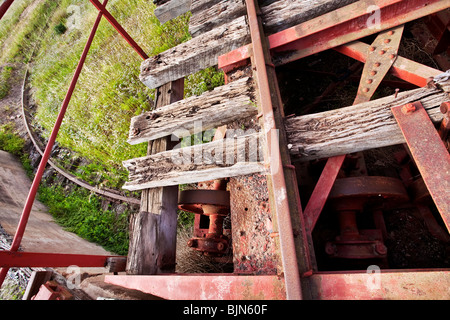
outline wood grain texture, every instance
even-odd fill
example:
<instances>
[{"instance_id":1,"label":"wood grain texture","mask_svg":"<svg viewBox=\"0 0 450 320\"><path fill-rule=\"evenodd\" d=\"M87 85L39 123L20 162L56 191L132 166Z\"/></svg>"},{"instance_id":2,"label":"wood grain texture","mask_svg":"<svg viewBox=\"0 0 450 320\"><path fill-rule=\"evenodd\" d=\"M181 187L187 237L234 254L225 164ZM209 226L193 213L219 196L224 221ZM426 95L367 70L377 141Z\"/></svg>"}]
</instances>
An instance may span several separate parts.
<instances>
[{"instance_id":1,"label":"wood grain texture","mask_svg":"<svg viewBox=\"0 0 450 320\"><path fill-rule=\"evenodd\" d=\"M254 103L254 84L252 79L247 77L220 87L214 89L199 96L191 97L140 115L132 118L131 123L128 142L131 144L137 144L146 141L152 140L173 134L179 138L191 135L196 130L200 132L227 124L237 120L253 116L257 114L257 109Z\"/></svg>"},{"instance_id":2,"label":"wood grain texture","mask_svg":"<svg viewBox=\"0 0 450 320\"><path fill-rule=\"evenodd\" d=\"M153 89L171 81L179 79L196 72L217 64L218 56L238 48L250 42L250 38L247 23L245 17L241 17L205 33L201 36L179 45L151 58L145 60L141 65L140 80L147 86Z\"/></svg>"},{"instance_id":3,"label":"wood grain texture","mask_svg":"<svg viewBox=\"0 0 450 320\"><path fill-rule=\"evenodd\" d=\"M189 24L189 31L193 38L202 35L202 34L242 16L246 14L245 0L226 0L214 1L202 0L200 1L194 1L194 5L192 8L192 15Z\"/></svg>"},{"instance_id":4,"label":"wood grain texture","mask_svg":"<svg viewBox=\"0 0 450 320\"><path fill-rule=\"evenodd\" d=\"M129 180L122 188L129 190L137 190L156 187L189 183L193 183L259 172L264 172L263 157L263 139L261 133L256 132L247 135L234 138L229 138L183 148L179 148L144 157L124 161L123 164L129 171Z\"/></svg>"},{"instance_id":5,"label":"wood grain texture","mask_svg":"<svg viewBox=\"0 0 450 320\"><path fill-rule=\"evenodd\" d=\"M284 0L279 0L261 8L262 14L262 18L265 32L267 36L312 19L357 1L358 0L304 0L300 1Z\"/></svg>"},{"instance_id":6,"label":"wood grain texture","mask_svg":"<svg viewBox=\"0 0 450 320\"><path fill-rule=\"evenodd\" d=\"M130 236L126 270L128 274L140 275L147 274L151 274L170 273L175 271L176 247L177 211L178 197L178 185L166 187L142 190L140 211L130 217L129 230ZM168 83L157 89L155 105L157 109L163 106L174 102L183 98L184 84L184 78L180 80ZM155 154L166 150L170 148L170 142L168 138L162 138L150 142L148 146L148 150L147 154Z\"/></svg>"}]
</instances>

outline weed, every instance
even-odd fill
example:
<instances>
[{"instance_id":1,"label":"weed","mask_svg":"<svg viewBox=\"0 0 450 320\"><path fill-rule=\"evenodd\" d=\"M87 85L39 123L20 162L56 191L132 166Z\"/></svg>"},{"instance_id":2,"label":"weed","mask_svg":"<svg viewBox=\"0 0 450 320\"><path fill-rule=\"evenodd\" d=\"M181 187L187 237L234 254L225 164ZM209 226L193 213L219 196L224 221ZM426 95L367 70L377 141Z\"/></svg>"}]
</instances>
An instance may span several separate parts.
<instances>
[{"instance_id":1,"label":"weed","mask_svg":"<svg viewBox=\"0 0 450 320\"><path fill-rule=\"evenodd\" d=\"M67 27L61 22L55 26L54 29L56 33L56 34L61 35L65 33L67 29Z\"/></svg>"},{"instance_id":2,"label":"weed","mask_svg":"<svg viewBox=\"0 0 450 320\"><path fill-rule=\"evenodd\" d=\"M0 72L0 99L2 99L7 96L8 92L9 94L10 86L9 81L12 74L12 67L6 66L2 68L2 70Z\"/></svg>"},{"instance_id":3,"label":"weed","mask_svg":"<svg viewBox=\"0 0 450 320\"><path fill-rule=\"evenodd\" d=\"M14 129L12 124L6 124L0 127L0 150L8 152L16 156L20 156L22 155L25 142L21 137L19 137Z\"/></svg>"}]
</instances>

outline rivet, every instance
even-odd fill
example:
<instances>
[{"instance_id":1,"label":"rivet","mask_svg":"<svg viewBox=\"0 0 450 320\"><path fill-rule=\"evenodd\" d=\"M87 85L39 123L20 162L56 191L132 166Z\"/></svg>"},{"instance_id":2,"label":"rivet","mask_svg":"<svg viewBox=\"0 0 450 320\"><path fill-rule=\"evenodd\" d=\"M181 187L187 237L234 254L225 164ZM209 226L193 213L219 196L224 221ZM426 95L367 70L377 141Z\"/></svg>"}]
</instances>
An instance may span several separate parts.
<instances>
[{"instance_id":1,"label":"rivet","mask_svg":"<svg viewBox=\"0 0 450 320\"><path fill-rule=\"evenodd\" d=\"M373 71L370 72L370 75L373 76L377 74L377 72L373 70Z\"/></svg>"},{"instance_id":2,"label":"rivet","mask_svg":"<svg viewBox=\"0 0 450 320\"><path fill-rule=\"evenodd\" d=\"M369 88L363 88L362 91L366 93L367 92L369 91Z\"/></svg>"},{"instance_id":3,"label":"rivet","mask_svg":"<svg viewBox=\"0 0 450 320\"><path fill-rule=\"evenodd\" d=\"M380 50L379 53L379 55L381 55L385 54L386 51L384 50Z\"/></svg>"},{"instance_id":4,"label":"rivet","mask_svg":"<svg viewBox=\"0 0 450 320\"><path fill-rule=\"evenodd\" d=\"M369 49L369 51L373 52L374 50L375 52L375 47L371 46Z\"/></svg>"},{"instance_id":5,"label":"rivet","mask_svg":"<svg viewBox=\"0 0 450 320\"><path fill-rule=\"evenodd\" d=\"M385 38L384 43L386 43L386 44L391 42L391 40L390 39L386 39Z\"/></svg>"},{"instance_id":6,"label":"rivet","mask_svg":"<svg viewBox=\"0 0 450 320\"><path fill-rule=\"evenodd\" d=\"M394 30L393 32L392 30L387 33L389 35L393 35L394 34Z\"/></svg>"},{"instance_id":7,"label":"rivet","mask_svg":"<svg viewBox=\"0 0 450 320\"><path fill-rule=\"evenodd\" d=\"M377 62L373 65L376 67L380 67L381 63Z\"/></svg>"},{"instance_id":8,"label":"rivet","mask_svg":"<svg viewBox=\"0 0 450 320\"><path fill-rule=\"evenodd\" d=\"M405 105L401 108L402 113L405 114L409 114L415 111L416 109L416 108L413 104L409 103Z\"/></svg>"},{"instance_id":9,"label":"rivet","mask_svg":"<svg viewBox=\"0 0 450 320\"><path fill-rule=\"evenodd\" d=\"M366 82L368 84L370 84L374 81L371 79L367 79Z\"/></svg>"}]
</instances>

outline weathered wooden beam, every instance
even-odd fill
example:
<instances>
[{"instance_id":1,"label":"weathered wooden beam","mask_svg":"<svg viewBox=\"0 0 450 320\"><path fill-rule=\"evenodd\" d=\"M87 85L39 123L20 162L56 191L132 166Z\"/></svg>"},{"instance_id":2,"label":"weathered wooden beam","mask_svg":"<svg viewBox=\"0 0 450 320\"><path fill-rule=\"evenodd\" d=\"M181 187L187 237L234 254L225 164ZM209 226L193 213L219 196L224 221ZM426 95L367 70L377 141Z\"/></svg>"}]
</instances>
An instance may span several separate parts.
<instances>
[{"instance_id":1,"label":"weathered wooden beam","mask_svg":"<svg viewBox=\"0 0 450 320\"><path fill-rule=\"evenodd\" d=\"M244 0L226 0L214 1L203 0L199 1L194 1L195 6L192 9L192 15L189 24L189 31L192 37L196 37L219 26L231 21L246 14L246 9Z\"/></svg>"},{"instance_id":2,"label":"weathered wooden beam","mask_svg":"<svg viewBox=\"0 0 450 320\"><path fill-rule=\"evenodd\" d=\"M163 24L168 21L177 17L189 11L191 6L192 0L171 0L157 7L154 11L155 16L157 17L161 24Z\"/></svg>"},{"instance_id":3,"label":"weathered wooden beam","mask_svg":"<svg viewBox=\"0 0 450 320\"><path fill-rule=\"evenodd\" d=\"M397 98L391 96L335 110L319 113L290 118L285 120L285 124L292 160L306 161L340 155L404 143L404 138L390 109L392 107L418 101L422 103L434 123L442 120L442 113L438 110L441 103L449 100L450 82L448 79L435 87L425 87L398 94Z\"/></svg>"},{"instance_id":4,"label":"weathered wooden beam","mask_svg":"<svg viewBox=\"0 0 450 320\"><path fill-rule=\"evenodd\" d=\"M126 269L127 273L137 275L166 273L175 272L176 244L177 212L178 194L178 185L174 185L169 187L148 189L142 191L140 211L130 217L130 238ZM157 109L162 106L172 103L183 98L184 84L184 78L177 81L168 83L157 89L155 105ZM162 138L150 142L148 148L148 154L153 154L170 149L170 142L168 138Z\"/></svg>"},{"instance_id":5,"label":"weathered wooden beam","mask_svg":"<svg viewBox=\"0 0 450 320\"><path fill-rule=\"evenodd\" d=\"M140 115L132 118L128 142L131 144L137 144L146 141L152 140L173 134L179 138L191 135L196 128L203 131L221 126L234 121L256 115L257 109L254 103L254 84L251 78L247 77L214 89L199 96L191 97Z\"/></svg>"},{"instance_id":6,"label":"weathered wooden beam","mask_svg":"<svg viewBox=\"0 0 450 320\"><path fill-rule=\"evenodd\" d=\"M205 33L201 36L179 45L144 61L141 66L140 80L150 88L155 88L165 83L179 79L203 69L213 66L217 64L218 56L235 49L250 42L247 22L245 17L241 17Z\"/></svg>"},{"instance_id":7,"label":"weathered wooden beam","mask_svg":"<svg viewBox=\"0 0 450 320\"><path fill-rule=\"evenodd\" d=\"M122 188L129 190L137 190L165 186L199 182L260 172L264 171L262 146L263 138L261 133L256 132L234 138L228 138L208 143L175 149L144 157L124 161L123 165L129 170L129 180Z\"/></svg>"}]
</instances>

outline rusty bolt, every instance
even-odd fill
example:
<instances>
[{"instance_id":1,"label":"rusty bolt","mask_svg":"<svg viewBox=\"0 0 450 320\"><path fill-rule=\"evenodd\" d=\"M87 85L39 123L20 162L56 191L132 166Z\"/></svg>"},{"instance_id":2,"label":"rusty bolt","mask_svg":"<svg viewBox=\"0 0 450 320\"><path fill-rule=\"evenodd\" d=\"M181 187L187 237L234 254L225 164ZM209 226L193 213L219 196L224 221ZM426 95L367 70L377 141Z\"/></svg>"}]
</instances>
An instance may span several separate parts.
<instances>
[{"instance_id":1,"label":"rusty bolt","mask_svg":"<svg viewBox=\"0 0 450 320\"><path fill-rule=\"evenodd\" d=\"M371 77L372 76L373 76L377 74L377 72L373 70L370 72Z\"/></svg>"},{"instance_id":2,"label":"rusty bolt","mask_svg":"<svg viewBox=\"0 0 450 320\"><path fill-rule=\"evenodd\" d=\"M445 114L450 111L450 102L443 102L440 106L440 110L442 114Z\"/></svg>"},{"instance_id":3,"label":"rusty bolt","mask_svg":"<svg viewBox=\"0 0 450 320\"><path fill-rule=\"evenodd\" d=\"M386 43L386 44L391 42L391 39L386 39L385 38L384 43Z\"/></svg>"},{"instance_id":4,"label":"rusty bolt","mask_svg":"<svg viewBox=\"0 0 450 320\"><path fill-rule=\"evenodd\" d=\"M389 57L390 59L394 59L395 58L395 54L390 54Z\"/></svg>"},{"instance_id":5,"label":"rusty bolt","mask_svg":"<svg viewBox=\"0 0 450 320\"><path fill-rule=\"evenodd\" d=\"M409 103L405 105L401 108L402 113L405 114L409 114L415 111L416 109L416 108L413 104Z\"/></svg>"},{"instance_id":6,"label":"rusty bolt","mask_svg":"<svg viewBox=\"0 0 450 320\"><path fill-rule=\"evenodd\" d=\"M225 245L223 243L219 242L217 245L217 249L220 251L223 251L225 249Z\"/></svg>"},{"instance_id":7,"label":"rusty bolt","mask_svg":"<svg viewBox=\"0 0 450 320\"><path fill-rule=\"evenodd\" d=\"M386 51L384 50L380 50L379 53L379 55L381 55L385 54Z\"/></svg>"},{"instance_id":8,"label":"rusty bolt","mask_svg":"<svg viewBox=\"0 0 450 320\"><path fill-rule=\"evenodd\" d=\"M381 63L377 62L373 65L376 67L380 67Z\"/></svg>"},{"instance_id":9,"label":"rusty bolt","mask_svg":"<svg viewBox=\"0 0 450 320\"><path fill-rule=\"evenodd\" d=\"M369 49L369 51L373 52L373 50L374 52L376 48L373 46L372 45Z\"/></svg>"},{"instance_id":10,"label":"rusty bolt","mask_svg":"<svg viewBox=\"0 0 450 320\"><path fill-rule=\"evenodd\" d=\"M393 33L395 32L391 30L386 34L391 35L395 34Z\"/></svg>"},{"instance_id":11,"label":"rusty bolt","mask_svg":"<svg viewBox=\"0 0 450 320\"><path fill-rule=\"evenodd\" d=\"M370 84L374 81L371 79L367 79L366 82L368 84Z\"/></svg>"},{"instance_id":12,"label":"rusty bolt","mask_svg":"<svg viewBox=\"0 0 450 320\"><path fill-rule=\"evenodd\" d=\"M369 88L363 88L362 91L366 93L367 92L369 91Z\"/></svg>"}]
</instances>

